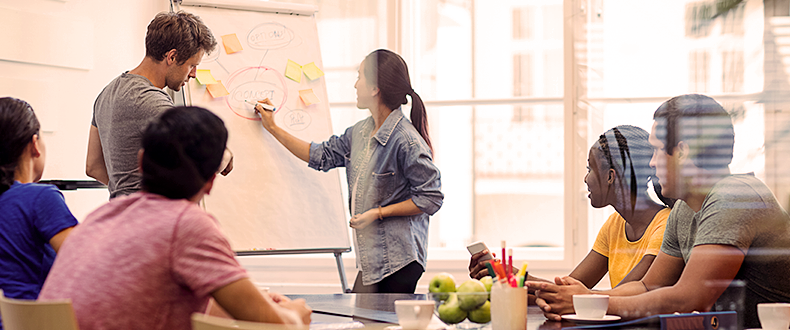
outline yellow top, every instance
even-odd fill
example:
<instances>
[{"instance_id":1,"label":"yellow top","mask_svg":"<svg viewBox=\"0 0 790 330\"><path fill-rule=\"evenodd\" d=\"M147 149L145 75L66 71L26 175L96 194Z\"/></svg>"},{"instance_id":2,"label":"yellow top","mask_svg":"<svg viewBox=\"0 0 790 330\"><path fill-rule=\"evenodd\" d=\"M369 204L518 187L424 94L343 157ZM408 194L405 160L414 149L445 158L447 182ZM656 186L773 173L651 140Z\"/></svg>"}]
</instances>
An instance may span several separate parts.
<instances>
[{"instance_id":1,"label":"yellow top","mask_svg":"<svg viewBox=\"0 0 790 330\"><path fill-rule=\"evenodd\" d=\"M608 219L599 232L592 249L596 252L608 258L608 270L612 288L616 287L640 261L644 255L658 255L663 239L667 219L670 212L670 208L665 208L656 214L643 235L639 240L632 242L626 238L625 229L626 222L619 213L615 212Z\"/></svg>"}]
</instances>

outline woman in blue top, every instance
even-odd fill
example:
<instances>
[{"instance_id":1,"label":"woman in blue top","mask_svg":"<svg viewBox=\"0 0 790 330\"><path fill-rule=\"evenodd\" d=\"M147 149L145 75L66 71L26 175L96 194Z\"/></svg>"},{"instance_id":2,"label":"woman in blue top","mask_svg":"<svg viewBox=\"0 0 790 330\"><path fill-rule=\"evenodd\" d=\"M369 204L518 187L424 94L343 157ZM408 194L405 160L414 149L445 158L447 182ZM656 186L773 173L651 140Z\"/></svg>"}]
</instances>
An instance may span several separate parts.
<instances>
[{"instance_id":1,"label":"woman in blue top","mask_svg":"<svg viewBox=\"0 0 790 330\"><path fill-rule=\"evenodd\" d=\"M411 86L407 65L400 56L388 50L379 49L369 54L360 65L358 79L355 85L357 93L357 108L370 110L371 116L350 127L340 136L333 136L323 143L306 143L274 124L273 113L256 105L256 110L261 114L262 124L275 138L297 157L307 162L309 167L324 171L337 167L346 167L351 213L350 226L354 228L357 262L361 269L356 278L353 293L413 293L426 265L429 216L435 213L442 206L443 196L440 190L440 172L433 162L425 108L423 102ZM407 103L406 94L412 97L411 122L404 117L400 106Z\"/></svg>"},{"instance_id":2,"label":"woman in blue top","mask_svg":"<svg viewBox=\"0 0 790 330\"><path fill-rule=\"evenodd\" d=\"M45 160L45 148L39 134L40 125L31 107L26 101L4 96L0 101L0 287L6 297L21 299L36 299L53 262L56 252L77 222L67 207L63 196L55 186L34 183L42 177Z\"/></svg>"}]
</instances>

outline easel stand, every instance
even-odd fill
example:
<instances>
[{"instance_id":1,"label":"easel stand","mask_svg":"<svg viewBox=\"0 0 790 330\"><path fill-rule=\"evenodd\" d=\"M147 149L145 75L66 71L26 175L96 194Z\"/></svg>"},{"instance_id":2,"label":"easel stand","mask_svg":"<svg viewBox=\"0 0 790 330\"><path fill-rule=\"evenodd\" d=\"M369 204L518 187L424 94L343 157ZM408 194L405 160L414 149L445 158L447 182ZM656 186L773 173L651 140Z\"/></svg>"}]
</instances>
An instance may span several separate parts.
<instances>
[{"instance_id":1,"label":"easel stand","mask_svg":"<svg viewBox=\"0 0 790 330\"><path fill-rule=\"evenodd\" d=\"M320 248L318 249L287 249L252 251L236 251L237 256L255 256L276 255L299 254L315 254L330 253L334 254L340 279L342 292L350 294L351 290L348 285L342 260L342 253L351 252L351 248Z\"/></svg>"}]
</instances>

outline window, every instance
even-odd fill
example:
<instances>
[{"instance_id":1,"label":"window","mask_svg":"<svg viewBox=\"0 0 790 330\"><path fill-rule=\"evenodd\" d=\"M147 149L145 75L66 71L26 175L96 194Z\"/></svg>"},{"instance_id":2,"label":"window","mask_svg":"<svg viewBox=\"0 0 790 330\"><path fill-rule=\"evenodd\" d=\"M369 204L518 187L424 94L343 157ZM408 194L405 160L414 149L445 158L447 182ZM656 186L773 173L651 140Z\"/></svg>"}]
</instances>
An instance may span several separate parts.
<instances>
[{"instance_id":1,"label":"window","mask_svg":"<svg viewBox=\"0 0 790 330\"><path fill-rule=\"evenodd\" d=\"M531 54L515 54L513 62L513 96L533 96L533 63ZM533 119L533 108L528 105L517 105L513 107L513 114L512 121L515 123L525 122Z\"/></svg>"},{"instance_id":2,"label":"window","mask_svg":"<svg viewBox=\"0 0 790 330\"><path fill-rule=\"evenodd\" d=\"M723 66L722 71L722 81L723 85L722 88L724 93L742 93L744 90L744 67L743 50L733 50L731 51L727 51L722 54L722 62Z\"/></svg>"},{"instance_id":3,"label":"window","mask_svg":"<svg viewBox=\"0 0 790 330\"><path fill-rule=\"evenodd\" d=\"M689 91L699 93L706 93L708 90L708 73L709 61L708 52L704 50L694 50L690 52L689 61Z\"/></svg>"},{"instance_id":4,"label":"window","mask_svg":"<svg viewBox=\"0 0 790 330\"><path fill-rule=\"evenodd\" d=\"M519 40L532 39L533 35L531 26L533 21L531 9L530 7L522 7L518 8L514 8L512 12L513 22L512 21L513 29L513 40Z\"/></svg>"},{"instance_id":5,"label":"window","mask_svg":"<svg viewBox=\"0 0 790 330\"><path fill-rule=\"evenodd\" d=\"M431 258L468 258L463 246L475 240L484 240L491 246L504 239L511 245L530 249L529 259L561 260L567 268L585 255L612 208L594 209L589 206L583 179L588 148L603 131L619 124L631 124L650 130L653 111L668 97L691 92L706 93L716 98L734 114L737 138L733 171L753 171L765 177L766 155L773 145L763 135L740 132L765 132L765 107L754 94L762 91L765 82L786 80L782 54L773 54L777 61L764 69L782 76L770 81L761 70L763 62L764 43L745 40L744 35L762 35L765 25L785 26L783 21L763 22L762 3L744 2L723 13L715 13L715 2L680 0L649 2L625 0L591 0L574 8L575 2L559 0L502 0L495 3L477 0L384 0L376 1L321 1L318 18L335 132L340 132L369 113L355 108L353 86L357 65L368 52L379 47L390 47L403 55L410 68L412 84L428 105L431 135L446 197L443 207L431 220L429 244L433 250L458 251L447 254L431 252ZM565 54L564 8L584 14L573 16L573 54ZM567 55L572 57L576 86L564 80ZM566 90L575 91L576 107L565 110L563 99ZM401 19L393 23L387 12L398 9ZM579 253L568 254L570 247Z\"/></svg>"},{"instance_id":6,"label":"window","mask_svg":"<svg viewBox=\"0 0 790 330\"><path fill-rule=\"evenodd\" d=\"M707 2L695 2L686 4L686 36L691 37L706 37L710 32L710 23L714 13L713 5L711 7L711 2L705 1Z\"/></svg>"},{"instance_id":7,"label":"window","mask_svg":"<svg viewBox=\"0 0 790 330\"><path fill-rule=\"evenodd\" d=\"M720 15L722 19L722 33L727 34L743 35L744 31L744 13L745 9L743 4L740 4Z\"/></svg>"}]
</instances>

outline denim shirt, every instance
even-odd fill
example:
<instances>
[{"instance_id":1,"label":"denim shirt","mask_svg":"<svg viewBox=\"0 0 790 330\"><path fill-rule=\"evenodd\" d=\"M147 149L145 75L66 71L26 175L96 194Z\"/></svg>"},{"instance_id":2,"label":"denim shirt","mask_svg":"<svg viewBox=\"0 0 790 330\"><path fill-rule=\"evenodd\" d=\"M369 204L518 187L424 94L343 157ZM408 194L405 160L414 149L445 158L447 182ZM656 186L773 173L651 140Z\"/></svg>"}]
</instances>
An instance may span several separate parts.
<instances>
[{"instance_id":1,"label":"denim shirt","mask_svg":"<svg viewBox=\"0 0 790 330\"><path fill-rule=\"evenodd\" d=\"M425 270L427 258L429 216L438 211L443 201L439 170L433 163L430 149L409 120L404 117L400 108L392 111L375 135L371 135L376 126L373 118L369 117L348 128L341 136L334 136L322 143L311 143L308 167L325 172L336 167L346 167L349 192L349 205L352 215L359 214L371 209L397 203L411 199L423 213L411 216L389 217L375 221L363 229L354 229L357 261L361 268L363 284L370 285L378 282L416 260Z\"/></svg>"}]
</instances>

